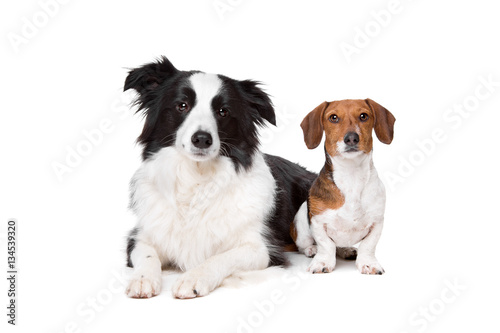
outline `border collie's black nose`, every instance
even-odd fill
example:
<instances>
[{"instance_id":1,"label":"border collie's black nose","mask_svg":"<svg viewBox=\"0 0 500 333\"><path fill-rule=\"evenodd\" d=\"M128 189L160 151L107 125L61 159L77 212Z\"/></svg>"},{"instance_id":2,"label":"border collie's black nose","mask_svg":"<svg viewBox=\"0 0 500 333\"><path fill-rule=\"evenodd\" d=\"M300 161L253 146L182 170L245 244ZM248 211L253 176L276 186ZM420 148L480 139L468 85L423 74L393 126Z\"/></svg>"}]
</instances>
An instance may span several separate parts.
<instances>
[{"instance_id":1,"label":"border collie's black nose","mask_svg":"<svg viewBox=\"0 0 500 333\"><path fill-rule=\"evenodd\" d=\"M359 136L357 133L353 132L349 132L345 135L344 140L344 141L346 145L351 147L357 145L359 142Z\"/></svg>"},{"instance_id":2,"label":"border collie's black nose","mask_svg":"<svg viewBox=\"0 0 500 333\"><path fill-rule=\"evenodd\" d=\"M212 138L210 134L210 133L203 131L196 131L191 138L191 141L195 147L202 149L209 148L212 144Z\"/></svg>"}]
</instances>

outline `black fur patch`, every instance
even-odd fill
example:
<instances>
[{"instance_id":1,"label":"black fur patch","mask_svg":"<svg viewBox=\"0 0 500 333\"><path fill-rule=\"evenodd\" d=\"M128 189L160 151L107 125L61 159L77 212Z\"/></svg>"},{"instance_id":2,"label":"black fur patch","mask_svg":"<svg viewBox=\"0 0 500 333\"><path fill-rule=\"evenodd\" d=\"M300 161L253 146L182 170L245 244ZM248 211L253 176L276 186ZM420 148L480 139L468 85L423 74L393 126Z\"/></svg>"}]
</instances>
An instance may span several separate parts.
<instances>
[{"instance_id":1,"label":"black fur patch","mask_svg":"<svg viewBox=\"0 0 500 333\"><path fill-rule=\"evenodd\" d=\"M127 257L127 267L133 267L133 265L131 261L131 254L134 249L136 244L136 241L135 236L136 238L138 232L138 228L133 228L130 232L127 238L127 247L126 251Z\"/></svg>"},{"instance_id":2,"label":"black fur patch","mask_svg":"<svg viewBox=\"0 0 500 333\"><path fill-rule=\"evenodd\" d=\"M258 88L258 82L249 80L239 81L220 75L219 76L222 82L222 87L219 93L212 101L212 108L216 112L221 108L225 108L229 110L229 116L222 118L216 116L219 132L218 134L221 141L221 155L231 158L235 166L236 170L247 169L252 165L252 158L254 154L258 149L259 144L258 133L258 127L264 125L264 119L275 125L275 120L274 109L268 95Z\"/></svg>"},{"instance_id":3,"label":"black fur patch","mask_svg":"<svg viewBox=\"0 0 500 333\"><path fill-rule=\"evenodd\" d=\"M124 90L135 89L139 94L135 102L138 107L138 112L142 111L145 117L143 130L141 134L138 138L138 142L143 145L143 151L142 156L144 160L149 158L162 148L172 146L175 142L175 136L176 132L186 117L186 113L177 111L176 107L182 102L188 102L194 106L196 102L196 95L189 82L188 78L196 72L194 71L180 71L175 68L166 57L162 57L157 62L148 64L130 71L125 81Z\"/></svg>"},{"instance_id":4,"label":"black fur patch","mask_svg":"<svg viewBox=\"0 0 500 333\"><path fill-rule=\"evenodd\" d=\"M316 174L308 171L299 165L280 157L265 154L265 160L271 171L276 181L276 188L275 209L272 215L266 222L271 235L266 235L268 244L276 245L281 248L288 244L294 244L290 234L290 227L295 215L303 202L307 200L310 187L317 176ZM286 261L283 250L277 251L270 251L270 266L279 265L283 265Z\"/></svg>"}]
</instances>

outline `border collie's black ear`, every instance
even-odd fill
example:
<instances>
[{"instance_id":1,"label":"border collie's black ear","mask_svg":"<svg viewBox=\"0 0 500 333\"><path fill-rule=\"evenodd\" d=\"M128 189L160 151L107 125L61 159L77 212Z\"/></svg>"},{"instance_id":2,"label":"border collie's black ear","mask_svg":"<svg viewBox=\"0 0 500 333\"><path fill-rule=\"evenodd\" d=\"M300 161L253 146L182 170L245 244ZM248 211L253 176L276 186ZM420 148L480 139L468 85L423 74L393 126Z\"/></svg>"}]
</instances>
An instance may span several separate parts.
<instances>
[{"instance_id":1,"label":"border collie's black ear","mask_svg":"<svg viewBox=\"0 0 500 333\"><path fill-rule=\"evenodd\" d=\"M246 80L242 81L239 81L244 91L247 95L248 101L253 108L258 111L259 115L273 125L276 126L276 118L273 105L267 93L266 93L261 89L257 86L261 83L256 81L250 80ZM261 120L258 120L259 124L263 124Z\"/></svg>"},{"instance_id":2,"label":"border collie's black ear","mask_svg":"<svg viewBox=\"0 0 500 333\"><path fill-rule=\"evenodd\" d=\"M135 89L141 95L148 91L152 91L168 77L177 72L177 70L165 56L161 56L156 62L150 63L134 69L130 70L124 85L124 91L131 89Z\"/></svg>"}]
</instances>

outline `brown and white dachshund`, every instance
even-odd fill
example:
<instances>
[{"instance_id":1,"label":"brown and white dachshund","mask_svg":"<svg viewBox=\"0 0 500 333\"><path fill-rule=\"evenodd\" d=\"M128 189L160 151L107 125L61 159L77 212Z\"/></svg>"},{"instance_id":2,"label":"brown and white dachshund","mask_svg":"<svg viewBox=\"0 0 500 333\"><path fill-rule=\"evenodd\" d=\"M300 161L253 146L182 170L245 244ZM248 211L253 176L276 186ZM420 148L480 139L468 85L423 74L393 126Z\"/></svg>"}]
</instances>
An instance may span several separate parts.
<instances>
[{"instance_id":1,"label":"brown and white dachshund","mask_svg":"<svg viewBox=\"0 0 500 333\"><path fill-rule=\"evenodd\" d=\"M393 140L395 117L386 109L371 99L364 100L345 100L330 102L323 102L307 115L301 123L305 142L309 149L314 149L320 144L324 133L326 162L318 177L314 182L310 190L308 200L302 206L296 216L292 227L297 247L309 257L314 257L307 270L313 273L327 273L332 271L336 264L336 255L346 259L356 259L356 265L360 272L366 274L383 274L384 270L375 257L375 250L382 231L385 207L385 189L375 169L372 158L373 148L372 130L374 130L378 139L385 144L390 144ZM359 243L358 249L351 247Z\"/></svg>"}]
</instances>

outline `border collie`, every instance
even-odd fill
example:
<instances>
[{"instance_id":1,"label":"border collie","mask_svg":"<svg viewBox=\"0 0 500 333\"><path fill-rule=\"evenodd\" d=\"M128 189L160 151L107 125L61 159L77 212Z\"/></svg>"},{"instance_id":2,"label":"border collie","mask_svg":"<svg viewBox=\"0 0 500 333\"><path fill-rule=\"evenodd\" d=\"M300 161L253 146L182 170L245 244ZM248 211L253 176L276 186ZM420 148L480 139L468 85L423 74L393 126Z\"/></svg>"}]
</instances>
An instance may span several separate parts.
<instances>
[{"instance_id":1,"label":"border collie","mask_svg":"<svg viewBox=\"0 0 500 333\"><path fill-rule=\"evenodd\" d=\"M290 234L290 226L298 209L307 198L309 189L316 175L293 163L279 157L264 154L259 151L258 128L268 122L275 125L275 114L269 96L258 87L258 82L249 80L239 81L224 76L196 71L178 71L167 58L163 57L156 62L131 70L126 78L124 90L135 89L138 94L136 103L145 116L144 128L138 139L143 148L143 162L131 181L131 207L138 219L137 224L128 237L127 252L127 265L134 268L131 280L126 290L128 297L147 298L161 293L162 268L175 267L184 272L172 287L175 298L192 298L206 295L219 286L225 278L239 271L264 269L269 266L285 264L284 247L293 243Z\"/></svg>"}]
</instances>

